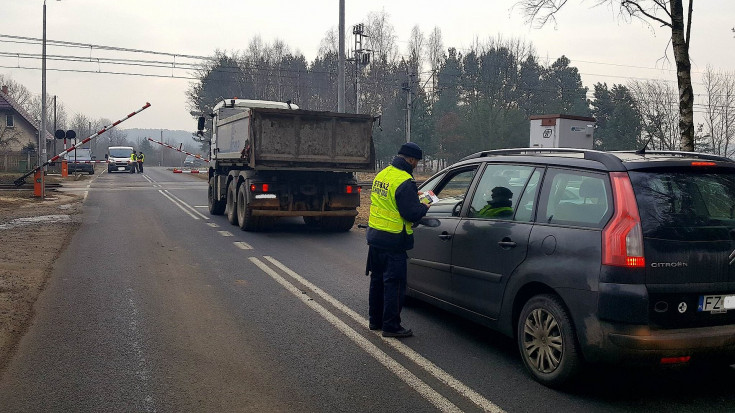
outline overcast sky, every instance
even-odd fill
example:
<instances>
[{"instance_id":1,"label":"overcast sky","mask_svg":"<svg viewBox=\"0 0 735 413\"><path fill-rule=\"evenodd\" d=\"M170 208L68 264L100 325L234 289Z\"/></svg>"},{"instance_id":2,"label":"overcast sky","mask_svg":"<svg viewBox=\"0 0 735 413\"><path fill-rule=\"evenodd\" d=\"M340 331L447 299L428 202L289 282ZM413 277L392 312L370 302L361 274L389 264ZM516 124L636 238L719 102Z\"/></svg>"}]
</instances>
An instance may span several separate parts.
<instances>
[{"instance_id":1,"label":"overcast sky","mask_svg":"<svg viewBox=\"0 0 735 413\"><path fill-rule=\"evenodd\" d=\"M456 47L461 53L478 40L482 42L490 38L519 39L533 45L539 57L554 60L565 54L580 71L584 85L590 88L597 82L626 84L630 79L666 79L676 86L669 28L649 27L638 21L630 23L619 19L615 10L605 6L592 7L598 0L570 0L558 16L557 23L538 29L528 25L519 9L511 9L517 0L396 1L380 0L361 1L346 0L347 49L352 43L351 26L364 21L369 12L386 10L395 29L401 54L406 54L410 30L417 24L426 35L435 27L441 28L445 48ZM281 38L293 51L302 52L308 61L312 61L326 32L338 25L338 0L288 1L284 0L118 0L47 0L47 40L53 40L182 55L209 56L217 49L229 51L245 50L253 37L259 35L267 44ZM196 122L189 114L185 93L191 82L191 71L95 63L95 57L118 57L174 63L175 58L166 55L134 54L104 51L88 47L48 47L47 55L80 56L92 61L83 63L53 60L47 61L47 93L58 96L70 114L82 113L92 118L118 119L150 102L152 106L119 127L194 130ZM735 0L701 0L696 2L690 48L695 94L703 93L700 76L709 64L716 70L735 72L735 39L731 30L735 23ZM22 58L23 53L39 55L42 48L8 37L0 37L0 73L24 85L34 93L41 94L41 59ZM3 0L0 35L42 38L43 0ZM98 72L134 73L138 76ZM666 55L671 59L668 63L661 59Z\"/></svg>"}]
</instances>

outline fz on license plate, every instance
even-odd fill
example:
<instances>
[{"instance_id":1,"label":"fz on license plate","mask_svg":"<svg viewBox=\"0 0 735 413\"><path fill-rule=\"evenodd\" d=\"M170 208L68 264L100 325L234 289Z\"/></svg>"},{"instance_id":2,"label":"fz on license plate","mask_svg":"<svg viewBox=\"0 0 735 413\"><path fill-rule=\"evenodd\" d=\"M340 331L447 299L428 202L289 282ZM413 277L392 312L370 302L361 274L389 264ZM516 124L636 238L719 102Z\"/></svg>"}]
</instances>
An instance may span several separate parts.
<instances>
[{"instance_id":1,"label":"fz on license plate","mask_svg":"<svg viewBox=\"0 0 735 413\"><path fill-rule=\"evenodd\" d=\"M699 297L698 311L703 312L726 312L727 310L735 308L735 295L705 295Z\"/></svg>"}]
</instances>

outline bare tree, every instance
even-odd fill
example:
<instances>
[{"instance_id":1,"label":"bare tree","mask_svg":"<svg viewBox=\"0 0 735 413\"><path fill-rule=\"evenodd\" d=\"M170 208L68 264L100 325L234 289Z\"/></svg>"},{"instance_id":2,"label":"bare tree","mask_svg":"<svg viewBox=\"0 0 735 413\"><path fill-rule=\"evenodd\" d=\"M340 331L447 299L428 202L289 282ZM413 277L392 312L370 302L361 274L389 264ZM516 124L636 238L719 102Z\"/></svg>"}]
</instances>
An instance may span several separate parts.
<instances>
[{"instance_id":1,"label":"bare tree","mask_svg":"<svg viewBox=\"0 0 735 413\"><path fill-rule=\"evenodd\" d=\"M638 19L649 24L653 23L671 28L671 42L677 71L679 112L680 149L690 151L694 150L694 128L693 111L694 99L691 76L691 64L689 50L692 20L693 4L694 0L688 0L687 14L685 14L683 4L685 0L595 0L597 5L608 4L619 4L620 14L626 17ZM556 23L555 16L569 0L520 0L515 4L520 6L530 23L536 21L541 27L549 22Z\"/></svg>"},{"instance_id":2,"label":"bare tree","mask_svg":"<svg viewBox=\"0 0 735 413\"><path fill-rule=\"evenodd\" d=\"M735 133L735 78L732 73L716 72L712 67L708 66L703 76L703 81L706 92L702 105L704 109L705 126L704 136L707 137L707 142L715 154L727 156L732 155L735 150L732 146Z\"/></svg>"},{"instance_id":3,"label":"bare tree","mask_svg":"<svg viewBox=\"0 0 735 413\"><path fill-rule=\"evenodd\" d=\"M8 87L8 95L26 111L30 113L32 108L32 101L33 95L25 86L15 81L11 78L0 74L0 84Z\"/></svg>"},{"instance_id":4,"label":"bare tree","mask_svg":"<svg viewBox=\"0 0 735 413\"><path fill-rule=\"evenodd\" d=\"M440 67L444 56L444 46L441 31L439 27L435 27L429 35L427 47L427 58L432 74L432 86L431 91L433 95L437 88L437 78L436 74Z\"/></svg>"},{"instance_id":5,"label":"bare tree","mask_svg":"<svg viewBox=\"0 0 735 413\"><path fill-rule=\"evenodd\" d=\"M325 33L324 37L320 42L318 51L318 55L322 57L330 53L337 55L338 53L338 36L337 29L333 27Z\"/></svg>"},{"instance_id":6,"label":"bare tree","mask_svg":"<svg viewBox=\"0 0 735 413\"><path fill-rule=\"evenodd\" d=\"M0 122L0 153L5 153L11 151L11 144L21 144L20 138L23 137L18 128L8 128L4 122Z\"/></svg>"},{"instance_id":7,"label":"bare tree","mask_svg":"<svg viewBox=\"0 0 735 413\"><path fill-rule=\"evenodd\" d=\"M643 143L650 140L649 149L676 150L679 133L676 92L666 81L632 81L628 86L641 114L643 125Z\"/></svg>"},{"instance_id":8,"label":"bare tree","mask_svg":"<svg viewBox=\"0 0 735 413\"><path fill-rule=\"evenodd\" d=\"M420 70L423 66L424 52L425 47L426 49L426 39L424 35L417 24L412 28L409 40L408 49L409 59L413 65Z\"/></svg>"},{"instance_id":9,"label":"bare tree","mask_svg":"<svg viewBox=\"0 0 735 413\"><path fill-rule=\"evenodd\" d=\"M389 22L390 15L384 9L380 12L369 12L366 25L367 42L368 46L378 58L380 60L387 63L393 63L397 58L397 50L396 41L397 37L394 26Z\"/></svg>"}]
</instances>

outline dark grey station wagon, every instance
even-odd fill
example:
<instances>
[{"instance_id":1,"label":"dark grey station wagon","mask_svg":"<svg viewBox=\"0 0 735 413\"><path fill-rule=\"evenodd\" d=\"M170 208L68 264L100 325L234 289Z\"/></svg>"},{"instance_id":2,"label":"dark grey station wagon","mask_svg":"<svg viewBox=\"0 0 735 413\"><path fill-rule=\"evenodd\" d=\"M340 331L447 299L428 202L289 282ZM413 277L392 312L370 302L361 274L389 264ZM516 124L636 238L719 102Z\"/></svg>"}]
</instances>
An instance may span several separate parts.
<instances>
[{"instance_id":1,"label":"dark grey station wagon","mask_svg":"<svg viewBox=\"0 0 735 413\"><path fill-rule=\"evenodd\" d=\"M489 151L473 154L428 179L419 191L432 190L439 198L426 215L434 224L415 227L415 248L409 252L408 295L429 302L515 337L525 365L536 380L553 387L565 384L578 373L584 363L621 362L672 364L706 360L724 364L735 362L735 163L727 158L689 152L604 152L588 150L531 148Z\"/></svg>"}]
</instances>

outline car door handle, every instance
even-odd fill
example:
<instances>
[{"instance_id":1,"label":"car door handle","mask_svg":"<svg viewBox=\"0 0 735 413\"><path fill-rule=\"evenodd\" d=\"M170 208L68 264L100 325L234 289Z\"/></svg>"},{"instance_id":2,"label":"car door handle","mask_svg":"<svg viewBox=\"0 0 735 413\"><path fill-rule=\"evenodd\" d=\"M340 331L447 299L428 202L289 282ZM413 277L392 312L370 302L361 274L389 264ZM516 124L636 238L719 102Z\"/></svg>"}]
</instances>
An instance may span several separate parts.
<instances>
[{"instance_id":1,"label":"car door handle","mask_svg":"<svg viewBox=\"0 0 735 413\"><path fill-rule=\"evenodd\" d=\"M446 232L444 232L438 236L439 238L443 240L447 240L451 239L452 236Z\"/></svg>"},{"instance_id":2,"label":"car door handle","mask_svg":"<svg viewBox=\"0 0 735 413\"><path fill-rule=\"evenodd\" d=\"M517 243L513 241L501 241L497 244L502 248L513 248L517 246Z\"/></svg>"}]
</instances>

